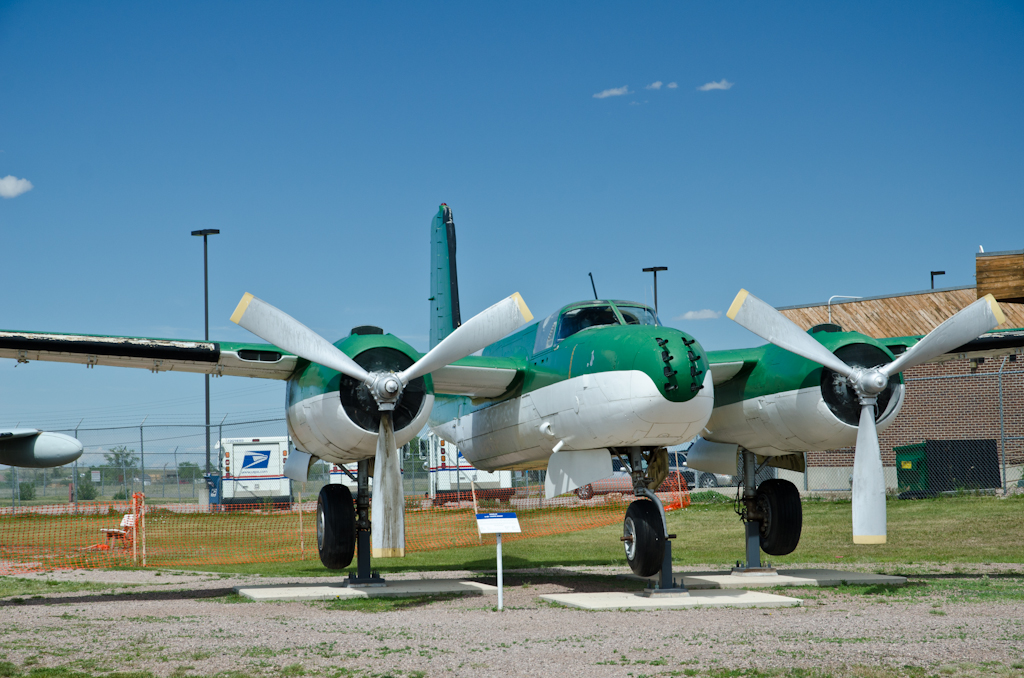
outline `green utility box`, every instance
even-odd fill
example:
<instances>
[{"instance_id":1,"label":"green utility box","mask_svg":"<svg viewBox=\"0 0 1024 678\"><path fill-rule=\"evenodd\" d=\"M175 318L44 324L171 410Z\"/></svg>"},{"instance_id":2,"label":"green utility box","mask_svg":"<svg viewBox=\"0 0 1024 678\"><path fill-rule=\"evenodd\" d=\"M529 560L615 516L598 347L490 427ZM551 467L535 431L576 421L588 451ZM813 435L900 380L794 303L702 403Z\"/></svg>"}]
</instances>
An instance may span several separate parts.
<instances>
[{"instance_id":1,"label":"green utility box","mask_svg":"<svg viewBox=\"0 0 1024 678\"><path fill-rule=\"evenodd\" d=\"M905 493L911 496L919 496L927 494L929 490L929 483L926 450L926 442L916 444L894 447L897 473L897 484L901 495Z\"/></svg>"}]
</instances>

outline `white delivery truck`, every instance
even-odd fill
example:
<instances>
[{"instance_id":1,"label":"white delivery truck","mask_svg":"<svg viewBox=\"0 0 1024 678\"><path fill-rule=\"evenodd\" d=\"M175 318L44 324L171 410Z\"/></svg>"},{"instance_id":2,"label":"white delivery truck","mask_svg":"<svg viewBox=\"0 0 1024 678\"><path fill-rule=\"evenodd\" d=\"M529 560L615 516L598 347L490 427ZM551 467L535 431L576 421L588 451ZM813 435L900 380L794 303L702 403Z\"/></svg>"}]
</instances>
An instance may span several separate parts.
<instances>
[{"instance_id":1,"label":"white delivery truck","mask_svg":"<svg viewBox=\"0 0 1024 678\"><path fill-rule=\"evenodd\" d=\"M429 473L429 496L436 507L449 502L472 501L474 488L477 500L496 500L507 503L514 494L512 483L512 471L487 472L479 470L468 463L457 448L432 433L420 439L420 456L424 461L424 467Z\"/></svg>"},{"instance_id":2,"label":"white delivery truck","mask_svg":"<svg viewBox=\"0 0 1024 678\"><path fill-rule=\"evenodd\" d=\"M261 438L229 438L220 440L221 503L226 504L288 504L292 501L290 480L284 476L284 466L289 450L289 437L265 437Z\"/></svg>"}]
</instances>

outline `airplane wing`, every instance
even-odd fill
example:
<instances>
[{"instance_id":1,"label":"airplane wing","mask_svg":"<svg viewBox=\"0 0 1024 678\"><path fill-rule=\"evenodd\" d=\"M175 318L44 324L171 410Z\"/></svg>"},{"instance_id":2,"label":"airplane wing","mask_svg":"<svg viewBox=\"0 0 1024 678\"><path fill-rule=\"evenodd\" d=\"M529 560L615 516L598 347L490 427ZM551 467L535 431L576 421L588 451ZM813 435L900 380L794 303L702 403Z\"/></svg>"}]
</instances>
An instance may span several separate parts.
<instances>
[{"instance_id":1,"label":"airplane wing","mask_svg":"<svg viewBox=\"0 0 1024 678\"><path fill-rule=\"evenodd\" d=\"M294 372L298 358L270 344L231 343L131 337L46 333L15 331L0 331L0 358L11 358L23 363L35 360L84 364L91 367L97 365L142 368L155 372L174 371L285 380Z\"/></svg>"},{"instance_id":2,"label":"airplane wing","mask_svg":"<svg viewBox=\"0 0 1024 678\"><path fill-rule=\"evenodd\" d=\"M972 341L933 359L928 362L939 363L956 359L994 358L1016 354L1024 354L1024 329L1019 328L989 332ZM731 380L745 370L749 373L763 356L765 346L748 349L709 351L708 358L712 374L713 384L717 386ZM877 340L897 356L903 353L922 339L924 335L883 338Z\"/></svg>"},{"instance_id":3,"label":"airplane wing","mask_svg":"<svg viewBox=\"0 0 1024 678\"><path fill-rule=\"evenodd\" d=\"M939 363L957 359L995 358L1015 354L1024 354L1024 329L1020 328L997 330L986 333L971 341L928 362ZM879 339L895 356L904 352L922 339L924 335L910 336Z\"/></svg>"},{"instance_id":4,"label":"airplane wing","mask_svg":"<svg viewBox=\"0 0 1024 678\"><path fill-rule=\"evenodd\" d=\"M435 393L467 396L480 399L487 399L500 397L522 381L516 379L525 369L525 365L513 358L503 357L490 357L470 356L433 372L432 377Z\"/></svg>"},{"instance_id":5,"label":"airplane wing","mask_svg":"<svg viewBox=\"0 0 1024 678\"><path fill-rule=\"evenodd\" d=\"M712 381L715 387L734 378L745 368L748 373L754 367L764 354L764 347L756 347L758 348L730 350L708 351L707 355L712 377Z\"/></svg>"},{"instance_id":6,"label":"airplane wing","mask_svg":"<svg viewBox=\"0 0 1024 678\"><path fill-rule=\"evenodd\" d=\"M299 358L271 344L214 342L134 337L5 331L0 331L0 357L26 362L33 360L148 369L154 372L172 371L286 380L294 373ZM471 356L435 371L432 376L435 392L477 398L497 398L512 388L524 366L512 358Z\"/></svg>"}]
</instances>

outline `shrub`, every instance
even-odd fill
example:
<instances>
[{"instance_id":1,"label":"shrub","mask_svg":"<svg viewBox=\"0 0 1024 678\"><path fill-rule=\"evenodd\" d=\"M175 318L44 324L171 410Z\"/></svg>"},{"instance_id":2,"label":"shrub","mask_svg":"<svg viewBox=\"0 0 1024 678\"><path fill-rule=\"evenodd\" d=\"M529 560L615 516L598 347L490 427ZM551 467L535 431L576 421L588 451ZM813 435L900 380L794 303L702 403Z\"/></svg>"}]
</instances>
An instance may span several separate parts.
<instances>
[{"instance_id":1,"label":"shrub","mask_svg":"<svg viewBox=\"0 0 1024 678\"><path fill-rule=\"evenodd\" d=\"M91 481L81 481L78 485L78 500L93 500L98 496L99 492L96 486Z\"/></svg>"},{"instance_id":2,"label":"shrub","mask_svg":"<svg viewBox=\"0 0 1024 678\"><path fill-rule=\"evenodd\" d=\"M35 499L36 492L34 483L31 481L28 481L19 483L19 496L21 501L29 501Z\"/></svg>"},{"instance_id":3,"label":"shrub","mask_svg":"<svg viewBox=\"0 0 1024 678\"><path fill-rule=\"evenodd\" d=\"M126 490L122 489L113 495L112 500L127 500L128 496Z\"/></svg>"}]
</instances>

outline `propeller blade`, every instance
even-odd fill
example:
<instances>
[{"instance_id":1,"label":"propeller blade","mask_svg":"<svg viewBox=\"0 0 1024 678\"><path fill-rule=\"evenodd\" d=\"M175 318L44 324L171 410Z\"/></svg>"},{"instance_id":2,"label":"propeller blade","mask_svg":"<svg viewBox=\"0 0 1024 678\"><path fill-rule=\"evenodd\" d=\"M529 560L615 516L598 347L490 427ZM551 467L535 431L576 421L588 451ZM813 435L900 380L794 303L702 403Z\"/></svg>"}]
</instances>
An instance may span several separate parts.
<instances>
[{"instance_id":1,"label":"propeller blade","mask_svg":"<svg viewBox=\"0 0 1024 678\"><path fill-rule=\"evenodd\" d=\"M846 377L852 374L851 368L808 334L770 305L751 294L742 288L735 298L727 313L728 317L747 329L773 344L824 366Z\"/></svg>"},{"instance_id":2,"label":"propeller blade","mask_svg":"<svg viewBox=\"0 0 1024 678\"><path fill-rule=\"evenodd\" d=\"M533 317L519 293L515 293L478 314L457 328L419 360L399 375L400 380L405 384L416 378L432 372L469 355L499 340L530 321Z\"/></svg>"},{"instance_id":3,"label":"propeller blade","mask_svg":"<svg viewBox=\"0 0 1024 678\"><path fill-rule=\"evenodd\" d=\"M382 411L374 465L371 528L372 557L405 557L404 515L404 492L401 473L401 464L394 434L391 410Z\"/></svg>"},{"instance_id":4,"label":"propeller blade","mask_svg":"<svg viewBox=\"0 0 1024 678\"><path fill-rule=\"evenodd\" d=\"M862 406L857 436L853 474L852 497L853 539L855 544L881 544L886 542L886 505L885 482L875 421L875 407L873 403Z\"/></svg>"},{"instance_id":5,"label":"propeller blade","mask_svg":"<svg viewBox=\"0 0 1024 678\"><path fill-rule=\"evenodd\" d=\"M268 342L308 360L325 366L364 382L369 381L369 374L359 365L336 347L304 325L287 314L246 292L231 316L232 321Z\"/></svg>"},{"instance_id":6,"label":"propeller blade","mask_svg":"<svg viewBox=\"0 0 1024 678\"><path fill-rule=\"evenodd\" d=\"M889 376L926 362L973 340L1005 322L1006 318L992 294L987 294L949 318L929 333L910 349L881 369Z\"/></svg>"}]
</instances>

